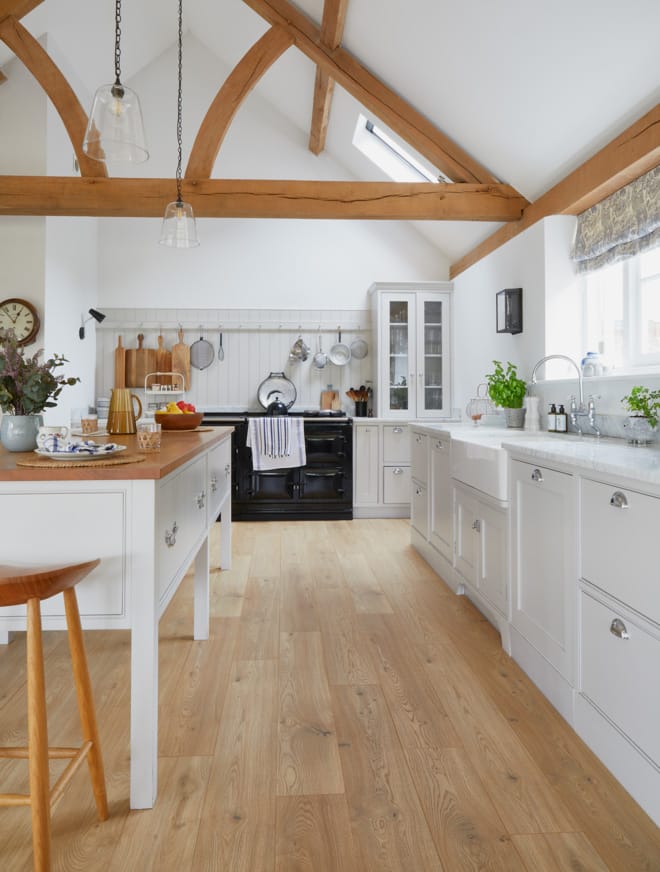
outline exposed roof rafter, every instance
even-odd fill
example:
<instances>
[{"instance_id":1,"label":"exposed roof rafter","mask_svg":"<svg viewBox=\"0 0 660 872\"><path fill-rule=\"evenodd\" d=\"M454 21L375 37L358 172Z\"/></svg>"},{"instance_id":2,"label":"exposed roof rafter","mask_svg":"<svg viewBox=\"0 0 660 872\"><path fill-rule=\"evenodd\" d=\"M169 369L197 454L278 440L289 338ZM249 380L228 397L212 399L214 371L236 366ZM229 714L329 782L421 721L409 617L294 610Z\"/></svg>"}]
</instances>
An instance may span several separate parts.
<instances>
[{"instance_id":1,"label":"exposed roof rafter","mask_svg":"<svg viewBox=\"0 0 660 872\"><path fill-rule=\"evenodd\" d=\"M45 1L43 0L0 0L0 21L7 17L11 16L19 20Z\"/></svg>"},{"instance_id":2,"label":"exposed roof rafter","mask_svg":"<svg viewBox=\"0 0 660 872\"><path fill-rule=\"evenodd\" d=\"M315 84L309 145L310 150L317 156L324 151L334 88L334 81L327 71L317 65L315 80ZM348 0L324 0L324 6L320 33L321 43L331 50L338 48L342 40L348 4Z\"/></svg>"}]
</instances>

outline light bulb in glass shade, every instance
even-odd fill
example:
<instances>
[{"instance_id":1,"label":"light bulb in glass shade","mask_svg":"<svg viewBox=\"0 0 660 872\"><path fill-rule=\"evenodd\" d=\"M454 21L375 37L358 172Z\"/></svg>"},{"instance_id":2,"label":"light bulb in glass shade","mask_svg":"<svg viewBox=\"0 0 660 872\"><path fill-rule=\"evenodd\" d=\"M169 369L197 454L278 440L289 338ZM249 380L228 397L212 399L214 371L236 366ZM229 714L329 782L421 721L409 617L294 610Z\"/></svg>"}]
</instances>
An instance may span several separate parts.
<instances>
[{"instance_id":1,"label":"light bulb in glass shade","mask_svg":"<svg viewBox=\"0 0 660 872\"><path fill-rule=\"evenodd\" d=\"M107 161L120 161L138 163L147 160L149 156L144 132L142 116L139 100L135 92L123 85L115 83L101 86L96 92L83 143L83 151L93 159Z\"/></svg>"},{"instance_id":2,"label":"light bulb in glass shade","mask_svg":"<svg viewBox=\"0 0 660 872\"><path fill-rule=\"evenodd\" d=\"M178 200L168 204L165 211L159 243L164 246L176 248L192 248L200 245L197 234L196 223L191 205Z\"/></svg>"}]
</instances>

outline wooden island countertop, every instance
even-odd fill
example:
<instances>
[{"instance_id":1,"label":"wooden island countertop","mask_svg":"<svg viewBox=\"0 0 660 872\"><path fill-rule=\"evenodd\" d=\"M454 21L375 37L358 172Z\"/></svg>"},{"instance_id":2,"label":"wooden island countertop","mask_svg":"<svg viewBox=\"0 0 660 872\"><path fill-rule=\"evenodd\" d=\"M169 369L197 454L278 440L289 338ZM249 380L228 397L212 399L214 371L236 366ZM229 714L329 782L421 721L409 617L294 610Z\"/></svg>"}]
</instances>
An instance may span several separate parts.
<instances>
[{"instance_id":1,"label":"wooden island countertop","mask_svg":"<svg viewBox=\"0 0 660 872\"><path fill-rule=\"evenodd\" d=\"M233 427L214 427L212 431L162 431L161 450L157 452L141 453L137 451L137 439L135 435L101 436L92 438L100 443L110 441L127 446L127 450L116 456L124 459L133 456L141 458L139 462L104 465L103 459L81 460L78 465L72 466L66 461L52 461L53 466L49 468L30 467L18 465L20 461L39 458L34 452L9 452L0 446L0 481L69 481L131 480L162 479L177 468L230 435ZM72 455L72 462L77 459Z\"/></svg>"}]
</instances>

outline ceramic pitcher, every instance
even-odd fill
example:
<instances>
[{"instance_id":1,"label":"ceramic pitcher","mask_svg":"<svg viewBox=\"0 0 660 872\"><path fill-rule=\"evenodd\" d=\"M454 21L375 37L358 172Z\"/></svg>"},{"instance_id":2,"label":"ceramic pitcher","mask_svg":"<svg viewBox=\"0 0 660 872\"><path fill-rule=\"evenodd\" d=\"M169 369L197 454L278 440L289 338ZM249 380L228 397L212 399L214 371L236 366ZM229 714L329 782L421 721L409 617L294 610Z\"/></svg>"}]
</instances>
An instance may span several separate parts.
<instances>
[{"instance_id":1,"label":"ceramic pitcher","mask_svg":"<svg viewBox=\"0 0 660 872\"><path fill-rule=\"evenodd\" d=\"M110 435L129 434L136 434L136 421L142 416L142 405L139 398L128 389L112 389L108 415L107 430ZM137 409L134 407L137 402Z\"/></svg>"}]
</instances>

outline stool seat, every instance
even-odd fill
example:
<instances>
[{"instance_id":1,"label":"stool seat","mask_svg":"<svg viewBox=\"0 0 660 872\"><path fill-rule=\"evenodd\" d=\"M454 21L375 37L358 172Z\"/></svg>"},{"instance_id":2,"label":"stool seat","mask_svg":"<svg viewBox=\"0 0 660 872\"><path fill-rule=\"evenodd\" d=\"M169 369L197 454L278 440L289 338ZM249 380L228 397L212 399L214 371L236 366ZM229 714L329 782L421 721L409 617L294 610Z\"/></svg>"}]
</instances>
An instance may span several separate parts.
<instances>
[{"instance_id":1,"label":"stool seat","mask_svg":"<svg viewBox=\"0 0 660 872\"><path fill-rule=\"evenodd\" d=\"M72 778L85 759L87 760L99 820L107 820L108 812L104 772L91 686L75 589L75 585L100 564L99 558L84 563L50 566L0 565L0 607L27 604L27 709L28 743L25 747L0 747L0 758L27 759L29 767L30 794L0 794L0 806L31 806L34 872L51 872L51 809L58 801ZM68 637L83 741L80 746L71 748L49 747L46 711L45 679L40 602L59 593L63 594ZM49 759L68 759L69 763L51 788L49 774Z\"/></svg>"},{"instance_id":2,"label":"stool seat","mask_svg":"<svg viewBox=\"0 0 660 872\"><path fill-rule=\"evenodd\" d=\"M101 562L98 558L84 563L55 566L35 566L8 564L0 564L0 607L24 604L30 599L44 600L73 587Z\"/></svg>"}]
</instances>

